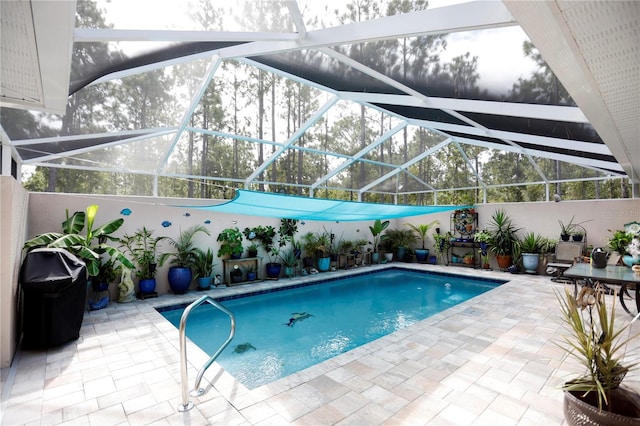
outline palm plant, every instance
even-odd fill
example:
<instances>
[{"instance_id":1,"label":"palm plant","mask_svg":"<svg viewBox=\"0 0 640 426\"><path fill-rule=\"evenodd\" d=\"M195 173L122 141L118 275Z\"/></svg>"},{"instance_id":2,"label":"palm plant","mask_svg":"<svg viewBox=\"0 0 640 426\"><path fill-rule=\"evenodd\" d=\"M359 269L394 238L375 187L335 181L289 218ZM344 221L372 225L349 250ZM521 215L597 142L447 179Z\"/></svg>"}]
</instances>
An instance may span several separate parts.
<instances>
[{"instance_id":1,"label":"palm plant","mask_svg":"<svg viewBox=\"0 0 640 426\"><path fill-rule=\"evenodd\" d=\"M487 230L491 235L490 250L498 256L512 256L514 251L515 246L519 240L517 236L518 228L517 229L504 209L498 209L493 213Z\"/></svg>"},{"instance_id":2,"label":"palm plant","mask_svg":"<svg viewBox=\"0 0 640 426\"><path fill-rule=\"evenodd\" d=\"M432 227L437 225L439 223L438 219L427 224L420 224L416 225L411 223L404 223L408 226L414 231L416 237L421 243L421 249L424 250L426 249L426 243L428 236L428 232Z\"/></svg>"},{"instance_id":3,"label":"palm plant","mask_svg":"<svg viewBox=\"0 0 640 426\"><path fill-rule=\"evenodd\" d=\"M203 233L209 236L210 234L209 230L202 225L194 225L184 231L180 232L178 239L166 238L170 245L174 247L175 251L162 253L159 257L159 263L162 267L167 260L171 259L171 264L175 266L186 268L187 267L191 267L193 261L194 253L196 249L193 244L193 239L196 234Z\"/></svg>"}]
</instances>

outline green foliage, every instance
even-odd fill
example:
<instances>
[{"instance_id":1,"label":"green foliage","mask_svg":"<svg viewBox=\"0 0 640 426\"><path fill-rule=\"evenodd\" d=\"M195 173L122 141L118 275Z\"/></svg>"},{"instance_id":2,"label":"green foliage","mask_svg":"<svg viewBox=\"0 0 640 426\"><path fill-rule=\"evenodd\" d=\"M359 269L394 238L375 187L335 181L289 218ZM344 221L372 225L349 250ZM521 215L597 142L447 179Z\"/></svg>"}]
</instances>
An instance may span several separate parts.
<instances>
[{"instance_id":1,"label":"green foliage","mask_svg":"<svg viewBox=\"0 0 640 426\"><path fill-rule=\"evenodd\" d=\"M491 234L485 230L481 230L483 231L476 232L473 237L474 238L474 242L481 243L485 243L489 244L491 241Z\"/></svg>"},{"instance_id":2,"label":"green foliage","mask_svg":"<svg viewBox=\"0 0 640 426\"><path fill-rule=\"evenodd\" d=\"M243 232L244 236L250 241L256 241L260 243L266 253L270 253L274 244L274 239L276 235L276 231L274 227L270 225L265 226L260 224L259 226L251 228L245 228ZM234 236L234 241L238 242L237 241L237 236Z\"/></svg>"},{"instance_id":3,"label":"green foliage","mask_svg":"<svg viewBox=\"0 0 640 426\"><path fill-rule=\"evenodd\" d=\"M557 239L545 237L541 237L541 247L540 251L542 254L549 253L554 253L557 243Z\"/></svg>"},{"instance_id":4,"label":"green foliage","mask_svg":"<svg viewBox=\"0 0 640 426\"><path fill-rule=\"evenodd\" d=\"M242 240L243 242L243 235L237 227L223 229L217 236L217 241L221 243L216 256L221 257L228 255L241 255L243 251Z\"/></svg>"},{"instance_id":5,"label":"green foliage","mask_svg":"<svg viewBox=\"0 0 640 426\"><path fill-rule=\"evenodd\" d=\"M522 253L526 253L537 254L541 252L542 242L542 236L532 231L525 234L522 238L520 242L520 248Z\"/></svg>"},{"instance_id":6,"label":"green foliage","mask_svg":"<svg viewBox=\"0 0 640 426\"><path fill-rule=\"evenodd\" d=\"M410 227L414 232L415 237L421 242L421 248L424 249L426 248L426 241L428 237L428 231L434 226L438 225L440 221L436 220L426 224L418 224L418 225L410 223L405 223L405 225Z\"/></svg>"},{"instance_id":7,"label":"green foliage","mask_svg":"<svg viewBox=\"0 0 640 426\"><path fill-rule=\"evenodd\" d=\"M282 261L283 265L289 267L293 267L297 266L299 260L295 253L293 248L289 248L282 251L279 256Z\"/></svg>"},{"instance_id":8,"label":"green foliage","mask_svg":"<svg viewBox=\"0 0 640 426\"><path fill-rule=\"evenodd\" d=\"M193 253L193 257L192 264L194 275L194 279L212 277L214 269L214 258L213 251L208 247L206 252L200 248L196 248Z\"/></svg>"},{"instance_id":9,"label":"green foliage","mask_svg":"<svg viewBox=\"0 0 640 426\"><path fill-rule=\"evenodd\" d=\"M633 239L633 235L629 233L624 230L615 230L612 236L608 238L608 248L622 255L627 254L627 248Z\"/></svg>"},{"instance_id":10,"label":"green foliage","mask_svg":"<svg viewBox=\"0 0 640 426\"><path fill-rule=\"evenodd\" d=\"M135 274L138 279L149 279L155 277L157 260L157 247L159 243L168 237L163 236L153 237L153 231L143 227L138 229L131 235L125 234L121 239L121 247L124 252L128 254L137 266Z\"/></svg>"},{"instance_id":11,"label":"green foliage","mask_svg":"<svg viewBox=\"0 0 640 426\"><path fill-rule=\"evenodd\" d=\"M587 369L585 374L567 382L562 386L565 390L578 392L581 394L593 392L597 393L598 408L607 410L610 400L609 394L611 390L617 387L624 376L635 364L623 366L621 360L625 345L631 340L639 336L639 333L619 342L623 332L629 327L630 323L618 329L615 326L615 302L617 295L612 296L611 310L607 309L604 289L598 284L595 288L583 286L581 291L575 298L566 287L564 298L556 294L559 301L562 314L568 334L563 337L563 344L559 344L566 352L566 356L573 356Z\"/></svg>"},{"instance_id":12,"label":"green foliage","mask_svg":"<svg viewBox=\"0 0 640 426\"><path fill-rule=\"evenodd\" d=\"M109 258L102 262L99 268L98 274L96 275L96 279L97 283L105 283L110 284L115 282L119 276L119 271L121 266L117 265L115 261L111 258Z\"/></svg>"},{"instance_id":13,"label":"green foliage","mask_svg":"<svg viewBox=\"0 0 640 426\"><path fill-rule=\"evenodd\" d=\"M295 219L289 219L283 218L281 220L281 224L279 229L279 233L282 239L292 240L298 230L298 225L299 220Z\"/></svg>"},{"instance_id":14,"label":"green foliage","mask_svg":"<svg viewBox=\"0 0 640 426\"><path fill-rule=\"evenodd\" d=\"M391 221L387 220L383 221L378 219L374 221L374 224L369 226L370 231L373 237L373 252L377 252L379 248L381 235L383 231L387 229Z\"/></svg>"},{"instance_id":15,"label":"green foliage","mask_svg":"<svg viewBox=\"0 0 640 426\"><path fill-rule=\"evenodd\" d=\"M433 233L433 237L435 241L435 249L439 263L443 262L448 249L449 249L453 235L450 231L443 234L439 233Z\"/></svg>"},{"instance_id":16,"label":"green foliage","mask_svg":"<svg viewBox=\"0 0 640 426\"><path fill-rule=\"evenodd\" d=\"M211 234L208 229L202 225L194 225L183 231L181 231L177 239L173 239L168 237L166 239L170 245L174 248L174 252L168 252L162 253L159 257L159 263L162 267L167 260L171 259L171 265L181 267L191 267L192 265L194 253L196 249L193 244L193 239L197 233Z\"/></svg>"},{"instance_id":17,"label":"green foliage","mask_svg":"<svg viewBox=\"0 0 640 426\"><path fill-rule=\"evenodd\" d=\"M511 219L504 209L498 209L492 214L487 231L491 234L490 249L494 254L501 256L514 254L514 250L518 244L519 240L517 234L520 228L516 228Z\"/></svg>"},{"instance_id":18,"label":"green foliage","mask_svg":"<svg viewBox=\"0 0 640 426\"><path fill-rule=\"evenodd\" d=\"M63 248L74 254L85 262L89 276L93 277L98 275L102 260L101 256L104 255L121 263L128 268L134 268L133 264L121 251L107 244L107 241L119 242L118 238L111 235L123 225L125 219L117 218L94 229L94 223L98 210L98 205L91 205L86 208L86 212L79 211L70 216L67 209L66 214L66 219L62 224L62 233L53 232L42 234L27 241L22 249L29 250L39 247ZM81 234L85 229L85 235Z\"/></svg>"},{"instance_id":19,"label":"green foliage","mask_svg":"<svg viewBox=\"0 0 640 426\"><path fill-rule=\"evenodd\" d=\"M382 236L382 244L386 251L395 251L399 247L408 247L416 241L416 237L413 231L408 229L387 229L385 233Z\"/></svg>"}]
</instances>

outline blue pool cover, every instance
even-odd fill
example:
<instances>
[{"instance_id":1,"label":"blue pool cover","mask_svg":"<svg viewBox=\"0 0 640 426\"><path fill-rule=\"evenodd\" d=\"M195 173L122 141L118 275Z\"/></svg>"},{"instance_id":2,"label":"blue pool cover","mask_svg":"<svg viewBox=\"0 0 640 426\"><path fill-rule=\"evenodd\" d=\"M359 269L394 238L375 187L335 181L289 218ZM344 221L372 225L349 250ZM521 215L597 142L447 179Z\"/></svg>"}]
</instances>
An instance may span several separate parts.
<instances>
[{"instance_id":1,"label":"blue pool cover","mask_svg":"<svg viewBox=\"0 0 640 426\"><path fill-rule=\"evenodd\" d=\"M269 217L305 220L332 221L359 221L381 219L390 219L430 214L463 208L464 206L445 205L433 206L415 206L360 202L315 198L242 190L236 190L236 195L234 199L225 203L207 206L182 206L194 209L201 209L219 212Z\"/></svg>"}]
</instances>

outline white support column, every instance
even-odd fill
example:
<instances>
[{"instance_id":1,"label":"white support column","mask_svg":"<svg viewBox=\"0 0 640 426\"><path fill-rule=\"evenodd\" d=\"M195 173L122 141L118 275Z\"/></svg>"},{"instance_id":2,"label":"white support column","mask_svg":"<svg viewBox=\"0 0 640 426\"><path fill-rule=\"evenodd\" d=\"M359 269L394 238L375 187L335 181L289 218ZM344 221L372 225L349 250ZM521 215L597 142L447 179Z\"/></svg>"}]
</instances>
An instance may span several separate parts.
<instances>
[{"instance_id":1,"label":"white support column","mask_svg":"<svg viewBox=\"0 0 640 426\"><path fill-rule=\"evenodd\" d=\"M7 144L2 144L2 152L1 159L2 157L1 171L1 175L6 176L11 176L11 168L12 152L11 147Z\"/></svg>"}]
</instances>

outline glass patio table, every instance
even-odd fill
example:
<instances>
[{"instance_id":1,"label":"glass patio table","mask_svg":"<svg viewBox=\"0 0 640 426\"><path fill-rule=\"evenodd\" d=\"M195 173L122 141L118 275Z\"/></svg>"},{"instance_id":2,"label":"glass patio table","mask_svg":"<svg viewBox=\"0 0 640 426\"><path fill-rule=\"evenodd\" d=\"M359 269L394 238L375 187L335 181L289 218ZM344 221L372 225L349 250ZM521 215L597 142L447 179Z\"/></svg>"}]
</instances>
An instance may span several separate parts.
<instances>
[{"instance_id":1,"label":"glass patio table","mask_svg":"<svg viewBox=\"0 0 640 426\"><path fill-rule=\"evenodd\" d=\"M590 263L576 263L564 272L564 276L572 278L585 280L588 285L592 286L597 282L608 284L620 285L618 293L621 304L624 310L632 316L636 316L640 311L640 275L636 274L628 266L619 266L609 265L604 268L593 268Z\"/></svg>"}]
</instances>

